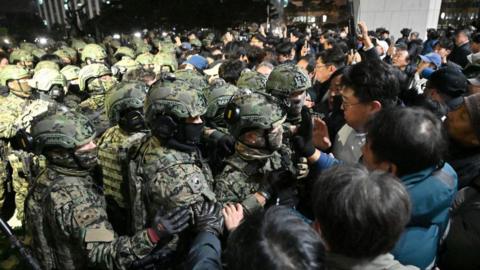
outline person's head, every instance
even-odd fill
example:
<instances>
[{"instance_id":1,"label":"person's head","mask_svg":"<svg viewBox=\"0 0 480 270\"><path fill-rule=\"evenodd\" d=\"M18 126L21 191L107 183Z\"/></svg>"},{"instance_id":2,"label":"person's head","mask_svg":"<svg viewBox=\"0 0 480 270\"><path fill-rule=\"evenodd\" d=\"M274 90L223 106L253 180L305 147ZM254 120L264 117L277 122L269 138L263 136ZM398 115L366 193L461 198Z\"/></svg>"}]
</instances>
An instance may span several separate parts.
<instances>
[{"instance_id":1,"label":"person's head","mask_svg":"<svg viewBox=\"0 0 480 270\"><path fill-rule=\"evenodd\" d=\"M265 61L261 63L256 67L256 71L263 75L267 77L269 76L274 67L270 62Z\"/></svg>"},{"instance_id":2,"label":"person's head","mask_svg":"<svg viewBox=\"0 0 480 270\"><path fill-rule=\"evenodd\" d=\"M434 48L434 52L438 54L443 58L441 59L446 59L449 54L450 56L450 54L454 48L454 43L451 39L444 37L442 38L440 38L438 42L435 44Z\"/></svg>"},{"instance_id":3,"label":"person's head","mask_svg":"<svg viewBox=\"0 0 480 270\"><path fill-rule=\"evenodd\" d=\"M93 44L87 44L83 49L81 53L81 59L83 63L88 64L98 63L101 64L106 64L106 60L107 56L105 49L100 46L101 45Z\"/></svg>"},{"instance_id":4,"label":"person's head","mask_svg":"<svg viewBox=\"0 0 480 270\"><path fill-rule=\"evenodd\" d=\"M310 55L304 55L306 56L302 56L297 63L297 66L307 73L312 80L315 75L315 69L316 61L314 57Z\"/></svg>"},{"instance_id":5,"label":"person's head","mask_svg":"<svg viewBox=\"0 0 480 270\"><path fill-rule=\"evenodd\" d=\"M14 49L10 54L9 60L10 64L16 65L25 69L28 71L32 70L34 65L34 59L33 55L29 52L25 50L21 49Z\"/></svg>"},{"instance_id":6,"label":"person's head","mask_svg":"<svg viewBox=\"0 0 480 270\"><path fill-rule=\"evenodd\" d=\"M329 106L330 110L338 110L341 108L342 102L342 97L341 93L343 88L342 79L343 73L347 71L348 67L343 67L341 68L336 70L331 76L328 94L328 98Z\"/></svg>"},{"instance_id":7,"label":"person's head","mask_svg":"<svg viewBox=\"0 0 480 270\"><path fill-rule=\"evenodd\" d=\"M107 113L107 116L112 126L117 125L118 124L121 129L127 132L135 132L144 131L146 128L144 119L143 106L148 87L144 82L138 81L125 81L114 86L105 99L105 109Z\"/></svg>"},{"instance_id":8,"label":"person's head","mask_svg":"<svg viewBox=\"0 0 480 270\"><path fill-rule=\"evenodd\" d=\"M43 154L49 163L62 167L70 169L85 171L93 169L97 163L96 145L93 141L96 135L95 128L86 117L78 113L72 112L59 112L53 115L50 115L32 123L31 132L33 139L33 150L37 155Z\"/></svg>"},{"instance_id":9,"label":"person's head","mask_svg":"<svg viewBox=\"0 0 480 270\"><path fill-rule=\"evenodd\" d=\"M382 109L395 106L397 102L397 98L399 94L399 81L392 70L393 68L381 61L363 61L346 70L342 77L342 82L344 86L341 94L343 99L342 106L347 124L358 131L362 131L366 123L370 117Z\"/></svg>"},{"instance_id":10,"label":"person's head","mask_svg":"<svg viewBox=\"0 0 480 270\"><path fill-rule=\"evenodd\" d=\"M79 72L79 85L80 91L83 91L91 95L103 94L110 90L116 82L114 78L110 69L102 64L90 64L83 67Z\"/></svg>"},{"instance_id":11,"label":"person's head","mask_svg":"<svg viewBox=\"0 0 480 270\"><path fill-rule=\"evenodd\" d=\"M8 56L5 52L1 51L0 52L0 68L2 68L10 63L9 62Z\"/></svg>"},{"instance_id":12,"label":"person's head","mask_svg":"<svg viewBox=\"0 0 480 270\"><path fill-rule=\"evenodd\" d=\"M53 100L55 100L58 102L62 102L65 95L67 84L65 77L63 76L61 72L55 69L43 69L36 71L33 77L29 82L31 86L37 94L42 94L48 96Z\"/></svg>"},{"instance_id":13,"label":"person's head","mask_svg":"<svg viewBox=\"0 0 480 270\"><path fill-rule=\"evenodd\" d=\"M366 125L366 131L368 132L366 144L362 147L363 161L367 168L371 170L379 170L389 172L399 177L415 173L428 168L442 166L448 146L443 128L442 123L432 112L419 108L405 108L397 107L383 110L376 114Z\"/></svg>"},{"instance_id":14,"label":"person's head","mask_svg":"<svg viewBox=\"0 0 480 270\"><path fill-rule=\"evenodd\" d=\"M249 46L248 45L247 50L248 68L253 68L255 67L262 62L265 57L266 54L263 49L260 48L255 46Z\"/></svg>"},{"instance_id":15,"label":"person's head","mask_svg":"<svg viewBox=\"0 0 480 270\"><path fill-rule=\"evenodd\" d=\"M468 91L468 82L467 78L459 69L452 67L445 67L433 73L427 83L425 92L424 93L427 97L441 104L448 107L453 110L462 103L462 96L466 95Z\"/></svg>"},{"instance_id":16,"label":"person's head","mask_svg":"<svg viewBox=\"0 0 480 270\"><path fill-rule=\"evenodd\" d=\"M236 85L237 82L242 72L246 67L245 63L239 60L228 60L224 62L220 65L219 72L219 77L225 80L225 81L234 85Z\"/></svg>"},{"instance_id":17,"label":"person's head","mask_svg":"<svg viewBox=\"0 0 480 270\"><path fill-rule=\"evenodd\" d=\"M410 36L411 30L412 29L404 28L401 30L402 37L404 38L408 38Z\"/></svg>"},{"instance_id":18,"label":"person's head","mask_svg":"<svg viewBox=\"0 0 480 270\"><path fill-rule=\"evenodd\" d=\"M436 53L433 53L435 52L424 55L419 55L420 61L417 67L417 71L420 75L425 68L429 68L433 70L436 70L440 68L442 63L442 59L440 55Z\"/></svg>"},{"instance_id":19,"label":"person's head","mask_svg":"<svg viewBox=\"0 0 480 270\"><path fill-rule=\"evenodd\" d=\"M0 85L8 88L10 92L17 96L24 98L27 98L31 96L32 92L31 86L29 85L28 80L30 77L30 73L25 69L19 66L15 65L8 65L0 69Z\"/></svg>"},{"instance_id":20,"label":"person's head","mask_svg":"<svg viewBox=\"0 0 480 270\"><path fill-rule=\"evenodd\" d=\"M239 88L246 88L251 90L256 91L264 92L266 87L267 77L260 73L255 71L246 70L244 71L243 71L237 82L236 86Z\"/></svg>"},{"instance_id":21,"label":"person's head","mask_svg":"<svg viewBox=\"0 0 480 270\"><path fill-rule=\"evenodd\" d=\"M220 80L215 80L214 84L210 86L209 91L206 92L207 106L207 110L205 114L206 123L208 127L216 128L220 127L223 128L227 128L226 123L224 120L224 112L227 105L229 101L238 89L237 87L231 84L227 83L223 80L219 79Z\"/></svg>"},{"instance_id":22,"label":"person's head","mask_svg":"<svg viewBox=\"0 0 480 270\"><path fill-rule=\"evenodd\" d=\"M465 29L461 29L457 31L456 30L455 37L455 44L456 46L460 46L468 42L469 42L469 30Z\"/></svg>"},{"instance_id":23,"label":"person's head","mask_svg":"<svg viewBox=\"0 0 480 270\"><path fill-rule=\"evenodd\" d=\"M282 42L276 46L276 51L278 55L278 61L281 63L293 59L295 53L293 44L290 42Z\"/></svg>"},{"instance_id":24,"label":"person's head","mask_svg":"<svg viewBox=\"0 0 480 270\"><path fill-rule=\"evenodd\" d=\"M427 30L427 39L431 40L435 40L439 38L440 36L437 30L433 28L431 28Z\"/></svg>"},{"instance_id":25,"label":"person's head","mask_svg":"<svg viewBox=\"0 0 480 270\"><path fill-rule=\"evenodd\" d=\"M410 57L409 53L407 49L402 47L403 48L397 48L392 58L392 65L399 68L399 69L404 70L410 63Z\"/></svg>"},{"instance_id":26,"label":"person's head","mask_svg":"<svg viewBox=\"0 0 480 270\"><path fill-rule=\"evenodd\" d=\"M326 82L330 77L333 72L338 69L345 65L345 56L341 50L336 48L331 48L333 49L328 49L320 53L317 59L315 69L315 79L321 83Z\"/></svg>"},{"instance_id":27,"label":"person's head","mask_svg":"<svg viewBox=\"0 0 480 270\"><path fill-rule=\"evenodd\" d=\"M191 146L195 146L199 144L204 126L201 117L206 113L207 107L207 102L202 92L195 88L190 84L182 81L168 82L159 81L152 86L147 95L145 100L144 107L145 122L155 137L167 141L173 138L182 145Z\"/></svg>"},{"instance_id":28,"label":"person's head","mask_svg":"<svg viewBox=\"0 0 480 270\"><path fill-rule=\"evenodd\" d=\"M419 39L419 33L417 32L412 32L409 37L409 40L412 41Z\"/></svg>"},{"instance_id":29,"label":"person's head","mask_svg":"<svg viewBox=\"0 0 480 270\"><path fill-rule=\"evenodd\" d=\"M360 165L341 165L332 168L319 175L315 182L314 187L313 209L315 217L314 225L324 241L328 251L334 253L357 259L370 260L380 255L390 252L394 247L410 218L411 207L408 193L398 179L387 173L377 172L370 172Z\"/></svg>"},{"instance_id":30,"label":"person's head","mask_svg":"<svg viewBox=\"0 0 480 270\"><path fill-rule=\"evenodd\" d=\"M476 33L476 34L472 36L471 51L475 54L480 52L480 33Z\"/></svg>"},{"instance_id":31,"label":"person's head","mask_svg":"<svg viewBox=\"0 0 480 270\"><path fill-rule=\"evenodd\" d=\"M231 234L227 242L226 261L229 269L236 270L252 269L253 270L286 270L303 269L307 270L322 269L324 248L318 236L312 228L290 210L281 206L270 207L266 212L259 211L247 217Z\"/></svg>"},{"instance_id":32,"label":"person's head","mask_svg":"<svg viewBox=\"0 0 480 270\"><path fill-rule=\"evenodd\" d=\"M263 35L259 34L255 34L251 39L249 44L252 46L254 46L263 49L265 44L267 40L266 39Z\"/></svg>"},{"instance_id":33,"label":"person's head","mask_svg":"<svg viewBox=\"0 0 480 270\"><path fill-rule=\"evenodd\" d=\"M302 117L300 115L306 97L306 92L311 86L311 80L305 72L295 65L289 64L283 64L274 68L266 83L266 92L276 97L285 104L288 109L288 116L289 120Z\"/></svg>"},{"instance_id":34,"label":"person's head","mask_svg":"<svg viewBox=\"0 0 480 270\"><path fill-rule=\"evenodd\" d=\"M275 98L267 94L256 92L246 89L242 89L236 93L225 108L224 118L227 124L230 134L238 141L237 145L236 150L240 155L249 155L249 158L258 159L267 157L282 146L283 130L282 125L286 118L286 113Z\"/></svg>"}]
</instances>

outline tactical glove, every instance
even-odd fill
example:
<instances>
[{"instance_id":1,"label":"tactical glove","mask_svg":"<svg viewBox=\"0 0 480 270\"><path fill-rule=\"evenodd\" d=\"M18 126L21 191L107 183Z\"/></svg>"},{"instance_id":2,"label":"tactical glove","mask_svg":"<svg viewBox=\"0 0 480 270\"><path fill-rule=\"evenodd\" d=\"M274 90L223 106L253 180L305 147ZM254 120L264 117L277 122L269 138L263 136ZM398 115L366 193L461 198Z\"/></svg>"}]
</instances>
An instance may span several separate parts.
<instances>
[{"instance_id":1,"label":"tactical glove","mask_svg":"<svg viewBox=\"0 0 480 270\"><path fill-rule=\"evenodd\" d=\"M162 210L157 211L153 221L152 227L155 232L156 236L162 241L167 240L169 241L174 235L180 233L189 226L190 215L187 207L178 207L170 211L165 214Z\"/></svg>"},{"instance_id":2,"label":"tactical glove","mask_svg":"<svg viewBox=\"0 0 480 270\"><path fill-rule=\"evenodd\" d=\"M306 107L304 107L301 112L302 120L301 124L297 132L297 136L293 137L293 143L295 151L299 154L304 157L309 157L314 154L316 149L313 144L312 140L313 126L311 115Z\"/></svg>"},{"instance_id":3,"label":"tactical glove","mask_svg":"<svg viewBox=\"0 0 480 270\"><path fill-rule=\"evenodd\" d=\"M198 232L205 232L203 231L209 232L217 236L223 233L223 225L224 221L223 216L221 213L222 206L218 203L216 203L209 201L205 201L202 203L198 203L193 206L195 225L195 230Z\"/></svg>"}]
</instances>

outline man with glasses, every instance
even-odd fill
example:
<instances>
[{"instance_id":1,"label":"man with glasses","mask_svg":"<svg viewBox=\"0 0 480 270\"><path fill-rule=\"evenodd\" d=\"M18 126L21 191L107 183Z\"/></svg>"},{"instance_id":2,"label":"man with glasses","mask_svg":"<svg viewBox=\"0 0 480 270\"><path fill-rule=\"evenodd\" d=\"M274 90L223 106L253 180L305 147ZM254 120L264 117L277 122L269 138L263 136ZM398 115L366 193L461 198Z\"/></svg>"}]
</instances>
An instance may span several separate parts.
<instances>
[{"instance_id":1,"label":"man with glasses","mask_svg":"<svg viewBox=\"0 0 480 270\"><path fill-rule=\"evenodd\" d=\"M342 77L342 81L343 87L341 91L342 101L341 107L343 110L346 123L338 132L334 141L332 152L336 158L347 162L356 163L361 156L361 148L365 142L365 125L371 116L382 109L388 107L392 107L396 105L399 92L399 81L393 72L391 67L383 62L374 60L361 62L353 66L345 72Z\"/></svg>"}]
</instances>

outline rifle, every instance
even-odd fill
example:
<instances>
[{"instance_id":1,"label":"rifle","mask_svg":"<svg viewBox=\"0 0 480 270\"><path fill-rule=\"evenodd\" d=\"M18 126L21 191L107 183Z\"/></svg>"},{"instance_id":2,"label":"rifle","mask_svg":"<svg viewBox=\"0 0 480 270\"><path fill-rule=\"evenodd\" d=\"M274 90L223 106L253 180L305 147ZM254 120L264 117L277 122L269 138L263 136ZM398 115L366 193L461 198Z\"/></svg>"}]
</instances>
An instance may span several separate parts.
<instances>
[{"instance_id":1,"label":"rifle","mask_svg":"<svg viewBox=\"0 0 480 270\"><path fill-rule=\"evenodd\" d=\"M9 240L13 248L17 249L24 260L29 266L31 270L41 270L41 268L38 262L23 245L16 237L12 232L8 224L1 218L0 219L0 228L2 232Z\"/></svg>"}]
</instances>

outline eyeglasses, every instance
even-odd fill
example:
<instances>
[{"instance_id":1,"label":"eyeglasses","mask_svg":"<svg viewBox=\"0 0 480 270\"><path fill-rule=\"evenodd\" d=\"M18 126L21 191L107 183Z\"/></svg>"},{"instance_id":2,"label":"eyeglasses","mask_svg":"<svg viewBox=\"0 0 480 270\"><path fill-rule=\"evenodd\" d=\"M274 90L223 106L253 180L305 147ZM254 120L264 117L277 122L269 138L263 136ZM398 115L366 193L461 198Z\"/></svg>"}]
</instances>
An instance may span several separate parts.
<instances>
[{"instance_id":1,"label":"eyeglasses","mask_svg":"<svg viewBox=\"0 0 480 270\"><path fill-rule=\"evenodd\" d=\"M362 102L354 103L349 103L344 100L342 100L342 105L340 106L344 109L348 109L346 108L352 107L357 105L362 104Z\"/></svg>"}]
</instances>

